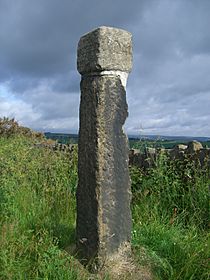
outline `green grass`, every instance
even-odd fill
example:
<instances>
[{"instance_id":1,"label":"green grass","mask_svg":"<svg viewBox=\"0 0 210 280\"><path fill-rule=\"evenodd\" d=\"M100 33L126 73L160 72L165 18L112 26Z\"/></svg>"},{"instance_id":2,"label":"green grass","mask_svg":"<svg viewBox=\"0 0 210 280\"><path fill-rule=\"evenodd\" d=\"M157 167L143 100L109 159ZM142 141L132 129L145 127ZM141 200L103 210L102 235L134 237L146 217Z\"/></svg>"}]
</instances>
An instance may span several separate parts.
<instances>
[{"instance_id":1,"label":"green grass","mask_svg":"<svg viewBox=\"0 0 210 280\"><path fill-rule=\"evenodd\" d=\"M82 274L81 269L77 269L74 258L67 254L64 249L70 244L74 242L75 216L75 198L74 194L77 182L76 160L76 152L70 162L65 156L60 153L56 153L48 149L36 148L32 146L30 141L24 138L16 137L17 138L6 139L0 138L0 174L1 208L0 223L1 227L0 232L1 236L0 241L0 279L85 279Z\"/></svg>"},{"instance_id":2,"label":"green grass","mask_svg":"<svg viewBox=\"0 0 210 280\"><path fill-rule=\"evenodd\" d=\"M75 191L77 184L77 152L75 151L70 160L66 155L43 148L35 148L29 139L17 136L9 138L0 137L0 279L4 280L35 279L72 279L79 280L88 279L89 273L83 269L74 256L67 253L69 247L75 243ZM136 168L132 167L130 171L131 175L133 196L132 203L133 224L132 241L134 255L136 262L150 267L155 279L180 280L208 280L208 260L209 256L208 245L208 199L209 175L208 170L202 170L193 163L187 160L182 163L178 162L169 163L166 158L161 157L154 168L146 174Z\"/></svg>"},{"instance_id":3,"label":"green grass","mask_svg":"<svg viewBox=\"0 0 210 280\"><path fill-rule=\"evenodd\" d=\"M156 279L177 280L200 280L209 279L208 261L210 251L209 250L208 220L209 216L209 196L208 189L210 184L209 177L209 172L207 168L203 170L193 162L186 160L182 162L177 161L171 162L162 156L158 161L155 168L150 170L147 174L143 174L141 170L133 167L131 171L133 195L133 246L138 260L142 262L142 249L146 257L146 263L151 265Z\"/></svg>"}]
</instances>

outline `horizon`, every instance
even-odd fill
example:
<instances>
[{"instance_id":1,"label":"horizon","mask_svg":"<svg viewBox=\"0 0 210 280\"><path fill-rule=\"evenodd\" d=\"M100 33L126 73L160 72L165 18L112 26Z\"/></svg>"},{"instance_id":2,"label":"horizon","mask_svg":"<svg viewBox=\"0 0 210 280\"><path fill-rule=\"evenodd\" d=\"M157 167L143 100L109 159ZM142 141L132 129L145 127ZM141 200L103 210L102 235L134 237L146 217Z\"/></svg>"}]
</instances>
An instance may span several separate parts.
<instances>
[{"instance_id":1,"label":"horizon","mask_svg":"<svg viewBox=\"0 0 210 280\"><path fill-rule=\"evenodd\" d=\"M129 137L133 137L133 136L139 139L142 137L166 137L183 138L206 138L210 140L210 136L203 136L187 135L165 135L149 134L127 134L127 133L125 134ZM49 133L50 134L56 134L73 135L77 135L78 137L79 133L80 132L70 132L72 133L64 132L58 132L54 131L56 132L46 131L39 131L42 132L45 134Z\"/></svg>"}]
</instances>

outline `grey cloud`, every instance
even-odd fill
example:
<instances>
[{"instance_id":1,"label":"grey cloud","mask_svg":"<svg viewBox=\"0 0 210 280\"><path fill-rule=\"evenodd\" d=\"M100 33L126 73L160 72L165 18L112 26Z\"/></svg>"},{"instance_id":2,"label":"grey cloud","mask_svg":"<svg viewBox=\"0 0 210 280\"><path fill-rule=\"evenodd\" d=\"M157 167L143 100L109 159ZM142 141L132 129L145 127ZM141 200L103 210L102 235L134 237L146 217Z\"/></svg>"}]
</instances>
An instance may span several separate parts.
<instances>
[{"instance_id":1,"label":"grey cloud","mask_svg":"<svg viewBox=\"0 0 210 280\"><path fill-rule=\"evenodd\" d=\"M79 89L80 81L80 76L76 71L67 72L67 73L63 75L57 75L57 76L56 80L53 81L52 86L52 90L54 91L66 93L72 93L70 92L76 93L74 92L79 92L80 88Z\"/></svg>"},{"instance_id":2,"label":"grey cloud","mask_svg":"<svg viewBox=\"0 0 210 280\"><path fill-rule=\"evenodd\" d=\"M141 14L141 9L146 1L140 1L135 3L135 5L128 5L119 0L115 1L71 1L64 0L61 2L57 0L37 1L17 0L14 4L14 1L8 0L6 5L1 9L0 17L2 17L0 30L1 46L2 52L7 59L8 66L13 71L27 75L36 76L47 76L53 73L59 73L70 68L76 70L76 59L75 54L78 40L82 34L99 25L107 24L122 27ZM13 19L9 22L7 18Z\"/></svg>"},{"instance_id":3,"label":"grey cloud","mask_svg":"<svg viewBox=\"0 0 210 280\"><path fill-rule=\"evenodd\" d=\"M19 0L14 1L10 0L5 1L1 0L0 19L0 72L2 81L10 80L10 87L12 91L19 94L39 86L43 79L54 80L48 84L55 91L79 91L79 77L76 68L76 50L78 41L81 35L100 25L110 25L125 28L127 24L132 23L136 17L137 20L147 6L146 1L134 1L135 5L128 4L119 0L115 1L75 1L63 0L62 2L58 0L39 0L35 1Z\"/></svg>"},{"instance_id":4,"label":"grey cloud","mask_svg":"<svg viewBox=\"0 0 210 280\"><path fill-rule=\"evenodd\" d=\"M210 1L206 0L199 1L193 0L150 0L117 1L51 0L39 0L35 1L21 0L0 0L0 85L6 83L9 92L17 99L16 104L20 111L15 110L14 101L1 101L0 114L6 113L6 107L32 127L38 129L65 130L78 128L79 85L80 77L76 69L76 48L80 36L98 26L104 25L113 26L126 29L132 32L134 45L134 66L128 82L129 117L126 123L128 133L137 132L141 122L146 133L210 135L208 125L210 118L208 111L210 104L210 84L209 80L210 64L210 35L209 31L210 21L209 13L210 7ZM21 115L21 105L26 112L31 112L31 119L27 121L23 111Z\"/></svg>"}]
</instances>

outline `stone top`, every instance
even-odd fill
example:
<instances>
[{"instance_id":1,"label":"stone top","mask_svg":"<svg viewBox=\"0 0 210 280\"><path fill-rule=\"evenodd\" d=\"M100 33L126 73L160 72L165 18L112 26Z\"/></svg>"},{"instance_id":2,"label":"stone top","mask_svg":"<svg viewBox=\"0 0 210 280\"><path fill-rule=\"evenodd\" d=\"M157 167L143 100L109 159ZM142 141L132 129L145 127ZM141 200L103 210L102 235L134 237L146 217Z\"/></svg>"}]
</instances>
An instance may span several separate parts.
<instances>
[{"instance_id":1,"label":"stone top","mask_svg":"<svg viewBox=\"0 0 210 280\"><path fill-rule=\"evenodd\" d=\"M121 71L129 73L132 67L132 34L124 30L115 28L102 26L88 33L81 37L78 45L77 56L77 68L80 74L85 74L97 72L113 70L116 71Z\"/></svg>"}]
</instances>

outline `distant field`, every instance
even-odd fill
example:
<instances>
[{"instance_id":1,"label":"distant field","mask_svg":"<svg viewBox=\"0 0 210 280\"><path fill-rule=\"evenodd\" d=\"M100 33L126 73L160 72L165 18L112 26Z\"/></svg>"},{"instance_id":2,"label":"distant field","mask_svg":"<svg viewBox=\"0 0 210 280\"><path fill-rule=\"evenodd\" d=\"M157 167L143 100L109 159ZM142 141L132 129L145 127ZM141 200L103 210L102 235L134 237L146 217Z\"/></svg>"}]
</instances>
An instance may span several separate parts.
<instances>
[{"instance_id":1,"label":"distant field","mask_svg":"<svg viewBox=\"0 0 210 280\"><path fill-rule=\"evenodd\" d=\"M158 136L155 138L156 137L151 135L152 139L147 139L145 138L141 139L130 137L129 138L129 144L130 148L142 148L146 146L153 147L159 147L168 149L172 148L177 144L186 144L193 139L187 138L185 137L172 140L168 140ZM45 133L46 138L56 140L60 143L64 144L68 144L69 143L74 144L78 143L78 135L76 134L72 134L52 133ZM206 141L207 140L203 141L206 138L198 138L197 136L196 140L198 140L202 142L204 148L205 147L209 147L210 149L210 140Z\"/></svg>"},{"instance_id":2,"label":"distant field","mask_svg":"<svg viewBox=\"0 0 210 280\"><path fill-rule=\"evenodd\" d=\"M186 144L190 141L184 140L148 140L139 140L129 139L129 142L130 148L136 148L149 147L153 147L157 148L158 147L168 149L174 148L173 147L178 144L183 144L188 145ZM203 147L207 147L210 148L210 141L204 141L200 142L202 143Z\"/></svg>"},{"instance_id":3,"label":"distant field","mask_svg":"<svg viewBox=\"0 0 210 280\"><path fill-rule=\"evenodd\" d=\"M49 139L56 140L60 143L65 144L70 144L68 143L75 144L78 142L78 135L76 134L68 134L56 133L52 133L46 132L48 133L45 133L46 138Z\"/></svg>"}]
</instances>

